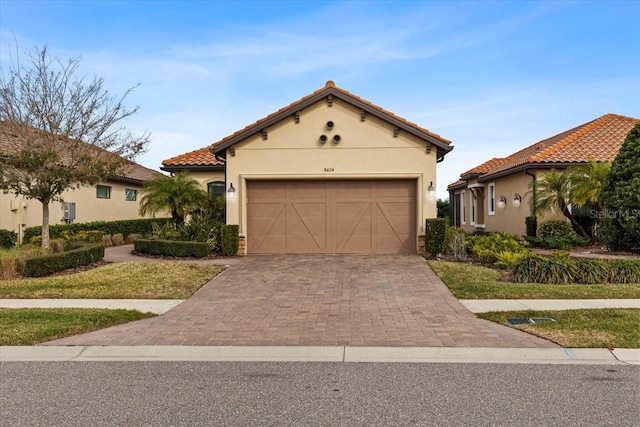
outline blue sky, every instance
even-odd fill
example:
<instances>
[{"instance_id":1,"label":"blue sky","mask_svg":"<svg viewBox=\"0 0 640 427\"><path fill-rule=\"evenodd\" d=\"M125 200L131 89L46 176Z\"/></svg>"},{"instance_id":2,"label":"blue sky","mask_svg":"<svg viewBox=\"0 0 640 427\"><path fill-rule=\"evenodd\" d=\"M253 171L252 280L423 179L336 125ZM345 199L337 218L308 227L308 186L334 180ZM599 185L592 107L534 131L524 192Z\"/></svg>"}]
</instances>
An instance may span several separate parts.
<instances>
[{"instance_id":1,"label":"blue sky","mask_svg":"<svg viewBox=\"0 0 640 427\"><path fill-rule=\"evenodd\" d=\"M586 1L564 2L506 1L307 2L107 1L24 1L2 0L0 4L0 65L6 68L11 46L17 43L22 52L44 44L59 58L82 56L81 70L88 75L104 76L106 88L116 95L140 82L141 86L126 101L141 110L127 125L133 132L152 131L152 142L147 153L137 159L139 163L157 170L162 160L208 145L323 86L328 79L347 90L453 141L455 148L438 167L438 197L446 197L446 184L456 180L460 173L490 158L504 155L610 112L640 118L640 1Z\"/></svg>"}]
</instances>

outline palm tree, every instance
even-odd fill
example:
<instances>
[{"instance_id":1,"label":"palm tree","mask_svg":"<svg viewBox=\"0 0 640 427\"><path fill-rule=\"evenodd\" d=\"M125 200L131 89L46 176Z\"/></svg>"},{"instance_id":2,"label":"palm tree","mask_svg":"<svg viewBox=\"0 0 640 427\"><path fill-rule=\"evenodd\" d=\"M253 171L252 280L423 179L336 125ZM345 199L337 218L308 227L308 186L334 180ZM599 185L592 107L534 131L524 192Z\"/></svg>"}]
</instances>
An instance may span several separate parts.
<instances>
[{"instance_id":1,"label":"palm tree","mask_svg":"<svg viewBox=\"0 0 640 427\"><path fill-rule=\"evenodd\" d=\"M165 211L170 211L173 219L176 225L181 225L188 214L202 206L207 201L208 196L199 182L189 176L185 173L178 173L171 176L162 176L146 183L141 190L142 197L141 198L139 211L141 215L154 214Z\"/></svg>"},{"instance_id":2,"label":"palm tree","mask_svg":"<svg viewBox=\"0 0 640 427\"><path fill-rule=\"evenodd\" d=\"M606 178L609 173L612 164L608 162L597 162L590 159L589 163L577 166L570 167L567 171L571 185L571 199L573 203L580 207L584 206L589 203L593 206L594 214L594 223L593 221L594 236L597 235L600 218L601 207L599 201L601 191L605 184Z\"/></svg>"},{"instance_id":3,"label":"palm tree","mask_svg":"<svg viewBox=\"0 0 640 427\"><path fill-rule=\"evenodd\" d=\"M566 173L562 174L553 169L541 179L532 182L533 190L536 196L531 199L534 204L531 209L537 214L543 214L550 211L555 211L560 212L569 219L571 223L582 237L588 238L589 236L584 229L573 216L569 209L571 203L570 194L570 174Z\"/></svg>"}]
</instances>

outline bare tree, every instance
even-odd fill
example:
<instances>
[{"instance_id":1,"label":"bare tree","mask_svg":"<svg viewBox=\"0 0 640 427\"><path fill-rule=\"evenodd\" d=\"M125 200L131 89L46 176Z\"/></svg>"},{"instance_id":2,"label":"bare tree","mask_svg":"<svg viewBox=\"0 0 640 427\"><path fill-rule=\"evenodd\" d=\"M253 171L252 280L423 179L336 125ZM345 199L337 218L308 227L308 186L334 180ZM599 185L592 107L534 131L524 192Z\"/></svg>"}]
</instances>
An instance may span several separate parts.
<instances>
[{"instance_id":1,"label":"bare tree","mask_svg":"<svg viewBox=\"0 0 640 427\"><path fill-rule=\"evenodd\" d=\"M78 75L81 57L71 58L65 62L49 56L47 48L36 48L26 55L27 65L22 66L17 53L7 70L0 69L0 190L40 201L42 205L42 247L49 248L49 203L61 200L61 194L66 190L94 184L109 177L121 175L132 165L130 161L144 150L149 141L148 131L137 137L125 129L123 122L137 112L138 108L127 109L122 102L137 86L128 89L121 97L113 96L103 88L104 80L96 75L90 79Z\"/></svg>"}]
</instances>

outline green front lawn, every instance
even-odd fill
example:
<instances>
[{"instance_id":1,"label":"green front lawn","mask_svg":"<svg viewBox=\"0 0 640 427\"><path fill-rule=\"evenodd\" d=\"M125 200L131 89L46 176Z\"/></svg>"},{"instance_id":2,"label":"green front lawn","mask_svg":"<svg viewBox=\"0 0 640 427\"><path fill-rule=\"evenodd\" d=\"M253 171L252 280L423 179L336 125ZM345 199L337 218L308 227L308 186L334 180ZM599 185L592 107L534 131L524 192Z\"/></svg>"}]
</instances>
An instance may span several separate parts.
<instances>
[{"instance_id":1,"label":"green front lawn","mask_svg":"<svg viewBox=\"0 0 640 427\"><path fill-rule=\"evenodd\" d=\"M156 316L151 313L142 313L138 311L126 310L86 309L58 309L0 309L0 346L32 345L51 340L84 333L120 324Z\"/></svg>"},{"instance_id":2,"label":"green front lawn","mask_svg":"<svg viewBox=\"0 0 640 427\"><path fill-rule=\"evenodd\" d=\"M505 282L499 281L500 272L495 269L462 262L434 261L428 261L430 266L449 288L458 299L583 299L640 298L640 284L613 284L591 285L572 284L568 285L555 285Z\"/></svg>"},{"instance_id":3,"label":"green front lawn","mask_svg":"<svg viewBox=\"0 0 640 427\"><path fill-rule=\"evenodd\" d=\"M110 264L102 267L74 274L37 278L6 280L0 280L0 298L84 298L107 299L187 299L201 287L225 269L221 266L166 262L128 262Z\"/></svg>"},{"instance_id":4,"label":"green front lawn","mask_svg":"<svg viewBox=\"0 0 640 427\"><path fill-rule=\"evenodd\" d=\"M586 309L582 310L548 311L520 311L483 313L475 314L479 317L522 330L552 341L564 347L583 348L640 348L640 309ZM519 325L511 325L507 322L507 318L531 318L533 317L549 317L555 319L555 322L540 323Z\"/></svg>"}]
</instances>

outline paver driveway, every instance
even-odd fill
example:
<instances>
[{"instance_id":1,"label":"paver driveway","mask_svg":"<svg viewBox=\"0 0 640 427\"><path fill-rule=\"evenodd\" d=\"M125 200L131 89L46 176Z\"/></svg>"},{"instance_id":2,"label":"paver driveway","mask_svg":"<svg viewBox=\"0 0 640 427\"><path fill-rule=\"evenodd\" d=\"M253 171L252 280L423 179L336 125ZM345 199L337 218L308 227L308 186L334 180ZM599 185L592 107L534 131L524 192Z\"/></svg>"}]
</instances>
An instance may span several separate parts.
<instances>
[{"instance_id":1,"label":"paver driveway","mask_svg":"<svg viewBox=\"0 0 640 427\"><path fill-rule=\"evenodd\" d=\"M420 256L356 255L287 255L283 256L247 256L200 289L192 298L161 316L50 342L55 345L301 345L495 347L557 347L553 343L476 317L458 302Z\"/></svg>"}]
</instances>

